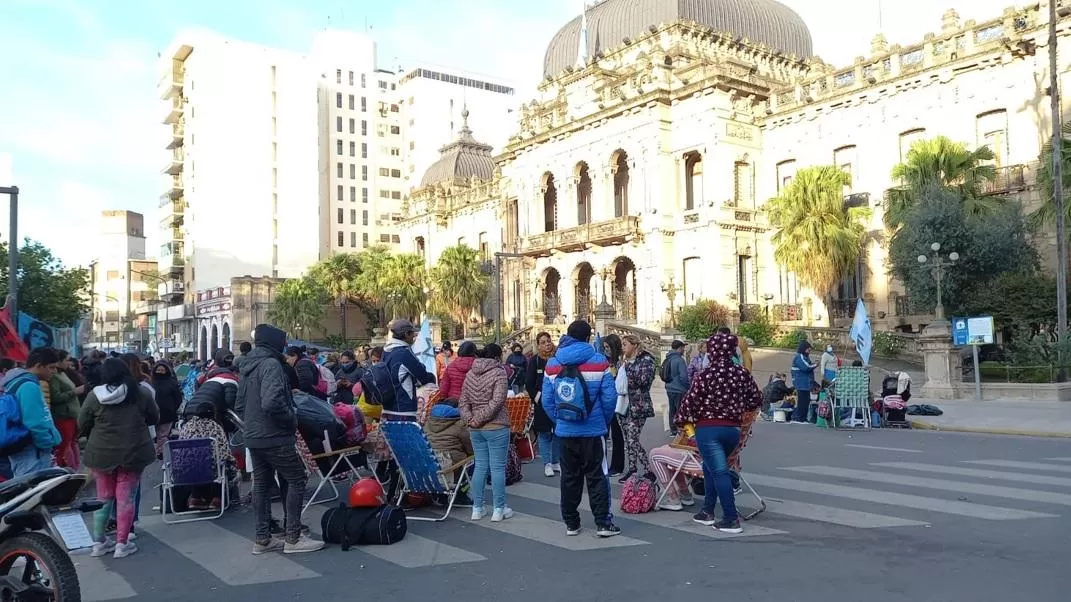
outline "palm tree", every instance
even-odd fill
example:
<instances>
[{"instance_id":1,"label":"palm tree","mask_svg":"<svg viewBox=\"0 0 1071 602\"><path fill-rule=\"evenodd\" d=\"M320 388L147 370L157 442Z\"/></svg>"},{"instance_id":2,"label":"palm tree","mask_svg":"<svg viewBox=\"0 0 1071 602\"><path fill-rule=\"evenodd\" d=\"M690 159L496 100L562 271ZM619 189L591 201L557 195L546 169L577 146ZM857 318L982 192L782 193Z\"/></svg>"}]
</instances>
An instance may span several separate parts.
<instances>
[{"instance_id":1,"label":"palm tree","mask_svg":"<svg viewBox=\"0 0 1071 602\"><path fill-rule=\"evenodd\" d=\"M488 291L489 277L484 273L479 253L473 248L463 245L458 245L444 249L436 265L430 272L429 279L433 291L430 299L434 311L449 316L465 328L471 315L477 310Z\"/></svg>"},{"instance_id":2,"label":"palm tree","mask_svg":"<svg viewBox=\"0 0 1071 602\"><path fill-rule=\"evenodd\" d=\"M357 294L357 281L361 272L360 260L357 254L349 253L344 253L332 256L316 264L311 271L313 277L338 307L342 339L346 339L346 323L347 307Z\"/></svg>"},{"instance_id":3,"label":"palm tree","mask_svg":"<svg viewBox=\"0 0 1071 602\"><path fill-rule=\"evenodd\" d=\"M956 191L964 203L968 214L979 215L990 213L1005 202L1003 198L984 195L986 184L993 181L996 175L994 166L988 162L996 158L989 146L983 146L971 151L963 144L955 142L943 135L930 139L919 140L913 143L904 161L893 168L891 176L902 183L901 187L891 190L884 218L887 227L894 230L902 225L911 209L915 206L922 191L934 184Z\"/></svg>"},{"instance_id":4,"label":"palm tree","mask_svg":"<svg viewBox=\"0 0 1071 602\"><path fill-rule=\"evenodd\" d=\"M427 301L427 274L422 256L416 254L408 253L389 256L378 278L381 290L385 291L385 309L392 318L404 317L410 319L416 319L425 309Z\"/></svg>"},{"instance_id":5,"label":"palm tree","mask_svg":"<svg viewBox=\"0 0 1071 602\"><path fill-rule=\"evenodd\" d=\"M787 269L795 273L801 282L826 298L840 279L855 269L867 235L866 221L872 213L868 207L846 207L843 190L851 184L851 175L832 165L812 167L800 170L779 196L769 201L766 207L771 225L777 230L773 237L775 260Z\"/></svg>"},{"instance_id":6,"label":"palm tree","mask_svg":"<svg viewBox=\"0 0 1071 602\"><path fill-rule=\"evenodd\" d=\"M1054 225L1056 216L1052 170L1053 148L1051 139L1043 145L1037 172L1037 179L1042 203L1039 208L1029 215L1030 225L1035 228ZM1061 128L1061 154L1063 187L1065 203L1065 222L1071 223L1071 203L1067 203L1067 191L1071 186L1071 122L1065 122Z\"/></svg>"},{"instance_id":7,"label":"palm tree","mask_svg":"<svg viewBox=\"0 0 1071 602\"><path fill-rule=\"evenodd\" d=\"M382 276L387 267L391 257L390 249L384 245L374 245L357 254L359 266L359 273L354 282L356 301L366 308L375 312L375 317L382 323L384 319L384 310L388 289L384 288L382 281Z\"/></svg>"},{"instance_id":8,"label":"palm tree","mask_svg":"<svg viewBox=\"0 0 1071 602\"><path fill-rule=\"evenodd\" d=\"M327 294L316 280L307 276L300 279L291 279L282 283L277 290L274 302L267 315L268 319L281 328L302 338L306 338L309 330L317 330L321 328L325 305L329 299Z\"/></svg>"}]
</instances>

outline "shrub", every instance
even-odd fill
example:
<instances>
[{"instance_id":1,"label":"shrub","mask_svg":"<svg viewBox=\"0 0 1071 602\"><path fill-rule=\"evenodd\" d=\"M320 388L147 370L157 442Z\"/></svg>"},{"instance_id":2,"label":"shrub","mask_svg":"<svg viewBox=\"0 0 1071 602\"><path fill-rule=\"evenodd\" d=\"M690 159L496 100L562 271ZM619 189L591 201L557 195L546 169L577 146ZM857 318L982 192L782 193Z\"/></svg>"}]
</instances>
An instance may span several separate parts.
<instances>
[{"instance_id":1,"label":"shrub","mask_svg":"<svg viewBox=\"0 0 1071 602\"><path fill-rule=\"evenodd\" d=\"M905 346L906 342L902 337L894 333L885 331L873 333L873 349L878 355L892 358L898 356Z\"/></svg>"},{"instance_id":2,"label":"shrub","mask_svg":"<svg viewBox=\"0 0 1071 602\"><path fill-rule=\"evenodd\" d=\"M796 331L786 332L779 334L774 341L774 346L781 348L794 350L798 348L799 344L808 339L806 331L802 330L794 330Z\"/></svg>"},{"instance_id":3,"label":"shrub","mask_svg":"<svg viewBox=\"0 0 1071 602\"><path fill-rule=\"evenodd\" d=\"M705 340L715 333L719 327L726 325L730 322L731 313L728 308L713 300L699 300L695 304L682 308L677 315L677 327L688 340L697 341Z\"/></svg>"},{"instance_id":4,"label":"shrub","mask_svg":"<svg viewBox=\"0 0 1071 602\"><path fill-rule=\"evenodd\" d=\"M739 325L737 334L752 341L755 346L769 346L773 344L777 333L777 326L771 322L765 313L757 313L752 319Z\"/></svg>"}]
</instances>

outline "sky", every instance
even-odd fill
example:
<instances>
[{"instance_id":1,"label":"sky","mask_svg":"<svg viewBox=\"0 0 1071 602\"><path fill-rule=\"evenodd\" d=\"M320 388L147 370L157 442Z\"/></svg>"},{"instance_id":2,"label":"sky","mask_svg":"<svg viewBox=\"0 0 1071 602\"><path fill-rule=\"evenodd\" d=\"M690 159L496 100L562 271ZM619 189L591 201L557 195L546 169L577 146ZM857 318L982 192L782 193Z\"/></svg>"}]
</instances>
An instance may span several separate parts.
<instances>
[{"instance_id":1,"label":"sky","mask_svg":"<svg viewBox=\"0 0 1071 602\"><path fill-rule=\"evenodd\" d=\"M68 265L87 265L93 258L101 210L128 209L144 213L150 236L148 254L154 255L158 197L165 189L166 178L160 172L166 158L161 102L157 96L158 56L178 30L189 27L209 28L227 36L305 53L315 32L328 27L368 32L377 40L380 67L395 68L423 61L512 80L522 101L531 95L542 76L543 53L554 32L580 12L583 0L226 0L0 0L0 177L20 187L19 235L44 242ZM850 65L857 55L869 55L870 41L880 28L890 43L910 44L940 29L941 15L948 8L956 9L963 20L995 18L1012 0L898 0L802 0L780 0L800 14L811 30L816 54L833 65ZM6 206L0 216L0 233L7 239Z\"/></svg>"}]
</instances>

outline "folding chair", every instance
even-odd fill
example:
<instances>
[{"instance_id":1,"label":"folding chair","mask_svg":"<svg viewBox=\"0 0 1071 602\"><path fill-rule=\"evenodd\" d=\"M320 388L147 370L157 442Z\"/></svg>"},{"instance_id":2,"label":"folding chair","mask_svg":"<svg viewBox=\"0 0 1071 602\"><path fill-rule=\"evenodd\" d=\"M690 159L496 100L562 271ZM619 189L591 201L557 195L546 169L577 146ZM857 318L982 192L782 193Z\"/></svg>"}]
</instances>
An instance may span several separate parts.
<instances>
[{"instance_id":1,"label":"folding chair","mask_svg":"<svg viewBox=\"0 0 1071 602\"><path fill-rule=\"evenodd\" d=\"M835 428L854 428L862 426L867 430L871 429L870 416L872 399L870 390L869 373L867 367L853 366L839 368L837 375L832 384L833 392L831 408ZM840 409L849 409L851 413L848 419L841 419Z\"/></svg>"},{"instance_id":2,"label":"folding chair","mask_svg":"<svg viewBox=\"0 0 1071 602\"><path fill-rule=\"evenodd\" d=\"M533 403L525 392L516 396L506 397L506 407L509 414L511 435L518 452L518 456L522 463L531 463L535 457L534 447L529 436L530 428L534 419L534 412Z\"/></svg>"},{"instance_id":3,"label":"folding chair","mask_svg":"<svg viewBox=\"0 0 1071 602\"><path fill-rule=\"evenodd\" d=\"M172 439L165 442L163 449L163 480L160 485L162 493L161 508L162 520L168 524L175 524L205 520L211 520L222 517L229 503L228 485L224 458L217 457L215 440L211 438L199 438L197 439ZM219 486L221 503L218 510L191 510L176 512L174 490L179 487L188 488L208 485ZM170 520L168 517L191 517Z\"/></svg>"},{"instance_id":4,"label":"folding chair","mask_svg":"<svg viewBox=\"0 0 1071 602\"><path fill-rule=\"evenodd\" d=\"M360 446L338 450L331 450L328 434L325 430L324 437L324 453L312 453L302 435L298 433L296 446L308 472L318 477L319 481L312 495L302 508L302 514L312 505L332 502L338 500L341 495L335 481L361 477L357 466L367 465L364 461L364 451ZM317 501L316 498L325 485L330 487L332 494L329 498ZM333 461L327 475L321 470L318 461L325 459ZM355 456L361 459L356 466L351 460ZM344 464L347 469L338 471Z\"/></svg>"},{"instance_id":5,"label":"folding chair","mask_svg":"<svg viewBox=\"0 0 1071 602\"><path fill-rule=\"evenodd\" d=\"M391 420L383 420L379 428L397 463L402 477L402 486L396 495L399 503L406 493L420 494L443 495L449 497L446 509L441 517L422 517L407 515L407 519L414 520L439 522L447 519L463 486L469 479L468 468L474 464L474 455L447 467L442 467L419 424L413 421ZM454 475L455 471L460 471L460 476L455 479Z\"/></svg>"}]
</instances>

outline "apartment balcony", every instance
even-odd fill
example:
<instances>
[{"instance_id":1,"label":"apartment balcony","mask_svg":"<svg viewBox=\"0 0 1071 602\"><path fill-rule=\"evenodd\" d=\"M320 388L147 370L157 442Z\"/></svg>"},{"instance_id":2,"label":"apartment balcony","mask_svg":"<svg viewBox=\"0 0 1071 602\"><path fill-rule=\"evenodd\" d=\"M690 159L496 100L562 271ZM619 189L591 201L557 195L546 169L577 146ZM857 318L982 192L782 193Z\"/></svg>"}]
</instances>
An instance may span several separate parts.
<instances>
[{"instance_id":1,"label":"apartment balcony","mask_svg":"<svg viewBox=\"0 0 1071 602\"><path fill-rule=\"evenodd\" d=\"M166 301L173 302L178 298L184 297L185 292L185 286L183 281L173 279L162 282L158 285L158 293L161 299Z\"/></svg>"},{"instance_id":2,"label":"apartment balcony","mask_svg":"<svg viewBox=\"0 0 1071 602\"><path fill-rule=\"evenodd\" d=\"M181 227L184 223L184 214L180 211L176 211L173 204L172 210L167 212L164 218L160 220L159 225L160 230L165 231L169 229L181 229ZM173 239L177 241L181 239Z\"/></svg>"},{"instance_id":3,"label":"apartment balcony","mask_svg":"<svg viewBox=\"0 0 1071 602\"><path fill-rule=\"evenodd\" d=\"M163 122L164 124L171 125L178 123L184 112L185 99L181 96L177 96L172 98L171 97L170 107L166 116Z\"/></svg>"},{"instance_id":4,"label":"apartment balcony","mask_svg":"<svg viewBox=\"0 0 1071 602\"><path fill-rule=\"evenodd\" d=\"M184 243L181 241L171 241L161 245L158 265L158 269L172 274L181 273L184 268Z\"/></svg>"},{"instance_id":5,"label":"apartment balcony","mask_svg":"<svg viewBox=\"0 0 1071 602\"><path fill-rule=\"evenodd\" d=\"M582 225L570 228L537 234L528 237L521 243L521 253L530 256L546 256L555 251L566 252L582 250L589 245L605 246L624 243L639 234L639 216L627 216L596 223Z\"/></svg>"},{"instance_id":6,"label":"apartment balcony","mask_svg":"<svg viewBox=\"0 0 1071 602\"><path fill-rule=\"evenodd\" d=\"M184 156L184 152L181 147L173 150L171 158L163 170L163 172L174 176L176 176L183 172Z\"/></svg>"},{"instance_id":7,"label":"apartment balcony","mask_svg":"<svg viewBox=\"0 0 1071 602\"><path fill-rule=\"evenodd\" d=\"M157 86L161 91L161 100L165 100L182 95L182 90L184 82L184 70L172 67L165 70Z\"/></svg>"},{"instance_id":8,"label":"apartment balcony","mask_svg":"<svg viewBox=\"0 0 1071 602\"><path fill-rule=\"evenodd\" d=\"M180 242L184 240L184 233L182 227L172 227L170 233L170 240Z\"/></svg>"},{"instance_id":9,"label":"apartment balcony","mask_svg":"<svg viewBox=\"0 0 1071 602\"><path fill-rule=\"evenodd\" d=\"M983 189L983 195L1004 195L1023 191L1035 184L1037 164L1019 164L1000 167L995 168L995 176L993 180L985 183Z\"/></svg>"},{"instance_id":10,"label":"apartment balcony","mask_svg":"<svg viewBox=\"0 0 1071 602\"><path fill-rule=\"evenodd\" d=\"M183 146L185 133L185 123L183 119L180 119L177 123L173 124L170 134L170 141L166 148L170 150Z\"/></svg>"},{"instance_id":11,"label":"apartment balcony","mask_svg":"<svg viewBox=\"0 0 1071 602\"><path fill-rule=\"evenodd\" d=\"M165 207L169 202L173 203L181 200L184 194L184 183L182 177L179 175L173 175L171 179L170 185L166 193L162 196L160 204L161 208Z\"/></svg>"}]
</instances>

